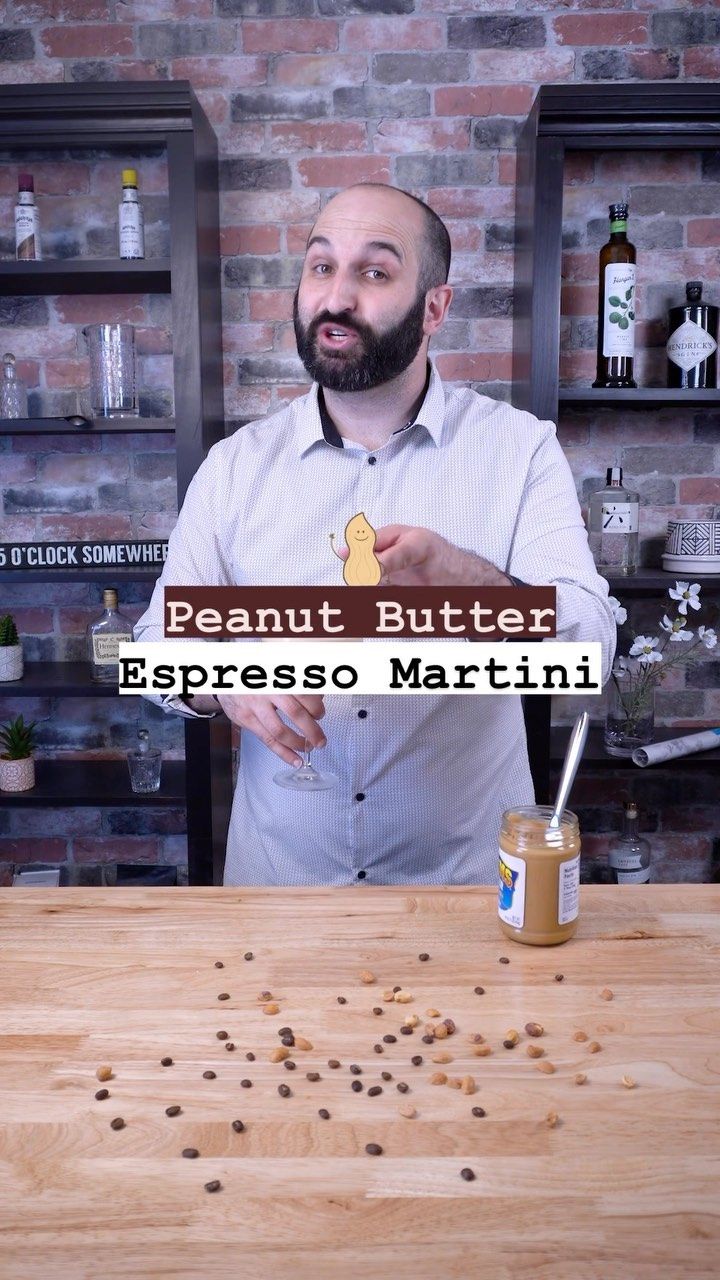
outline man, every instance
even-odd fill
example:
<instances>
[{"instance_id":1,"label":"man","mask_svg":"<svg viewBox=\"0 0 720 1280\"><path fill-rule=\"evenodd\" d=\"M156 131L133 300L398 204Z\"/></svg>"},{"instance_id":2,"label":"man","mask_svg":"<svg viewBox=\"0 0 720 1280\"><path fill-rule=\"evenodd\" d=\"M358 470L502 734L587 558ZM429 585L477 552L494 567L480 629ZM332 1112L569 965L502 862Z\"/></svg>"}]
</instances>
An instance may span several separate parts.
<instances>
[{"instance_id":1,"label":"man","mask_svg":"<svg viewBox=\"0 0 720 1280\"><path fill-rule=\"evenodd\" d=\"M615 633L606 584L594 568L570 470L551 424L465 388L446 389L428 355L428 343L445 319L453 292L447 283L451 246L445 225L424 203L389 185L360 184L335 195L321 212L310 234L293 312L299 356L314 382L310 391L276 414L249 425L213 447L189 486L149 608L135 628L135 639L162 639L163 585L342 585L328 536L361 511L377 533L375 551L389 585L507 585L514 581L557 585L557 639L603 642L604 680L609 676ZM519 695L252 696L154 699L180 714L218 714L218 707L242 728L238 777L227 844L224 884L496 883L499 824L504 808L534 802ZM296 765L304 739L322 751L322 768L339 775L338 788L309 795L281 789L271 781L279 760Z\"/></svg>"}]
</instances>

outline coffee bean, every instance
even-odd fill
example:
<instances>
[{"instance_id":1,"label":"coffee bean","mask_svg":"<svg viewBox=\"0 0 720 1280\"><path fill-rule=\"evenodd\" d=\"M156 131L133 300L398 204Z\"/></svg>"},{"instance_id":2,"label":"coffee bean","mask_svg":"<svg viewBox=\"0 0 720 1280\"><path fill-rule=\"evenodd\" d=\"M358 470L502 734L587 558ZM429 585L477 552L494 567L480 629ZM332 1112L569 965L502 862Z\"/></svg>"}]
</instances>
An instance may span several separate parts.
<instances>
[{"instance_id":1,"label":"coffee bean","mask_svg":"<svg viewBox=\"0 0 720 1280\"><path fill-rule=\"evenodd\" d=\"M208 1070L203 1073L203 1078L208 1079L216 1079L216 1074L213 1070Z\"/></svg>"},{"instance_id":2,"label":"coffee bean","mask_svg":"<svg viewBox=\"0 0 720 1280\"><path fill-rule=\"evenodd\" d=\"M218 969L224 968L224 963L221 961L216 961L214 967Z\"/></svg>"},{"instance_id":3,"label":"coffee bean","mask_svg":"<svg viewBox=\"0 0 720 1280\"><path fill-rule=\"evenodd\" d=\"M396 993L402 989L401 986L394 986L392 989L394 994L395 993Z\"/></svg>"},{"instance_id":4,"label":"coffee bean","mask_svg":"<svg viewBox=\"0 0 720 1280\"><path fill-rule=\"evenodd\" d=\"M480 1106L476 1106L472 1108L472 1114L477 1117L483 1117L486 1115L486 1111Z\"/></svg>"},{"instance_id":5,"label":"coffee bean","mask_svg":"<svg viewBox=\"0 0 720 1280\"><path fill-rule=\"evenodd\" d=\"M290 1035L286 1035L281 1038L281 1044L286 1047L292 1047L295 1045L295 1041L294 1036Z\"/></svg>"},{"instance_id":6,"label":"coffee bean","mask_svg":"<svg viewBox=\"0 0 720 1280\"><path fill-rule=\"evenodd\" d=\"M230 999L230 993L220 993L217 998L220 1001L224 1001Z\"/></svg>"},{"instance_id":7,"label":"coffee bean","mask_svg":"<svg viewBox=\"0 0 720 1280\"><path fill-rule=\"evenodd\" d=\"M164 1057L161 1061L161 1065L165 1066L169 1066L173 1065L173 1059L170 1057Z\"/></svg>"},{"instance_id":8,"label":"coffee bean","mask_svg":"<svg viewBox=\"0 0 720 1280\"><path fill-rule=\"evenodd\" d=\"M383 1036L384 1043L397 1043L397 1037L391 1034Z\"/></svg>"},{"instance_id":9,"label":"coffee bean","mask_svg":"<svg viewBox=\"0 0 720 1280\"><path fill-rule=\"evenodd\" d=\"M247 962L248 961L252 960L254 957L253 953L250 951L244 954L244 958Z\"/></svg>"},{"instance_id":10,"label":"coffee bean","mask_svg":"<svg viewBox=\"0 0 720 1280\"><path fill-rule=\"evenodd\" d=\"M325 1119L330 1119L330 1114L328 1110L321 1108L318 1112L319 1117Z\"/></svg>"},{"instance_id":11,"label":"coffee bean","mask_svg":"<svg viewBox=\"0 0 720 1280\"><path fill-rule=\"evenodd\" d=\"M562 982L564 979L564 975L560 973L555 975L555 979L553 979L557 982Z\"/></svg>"},{"instance_id":12,"label":"coffee bean","mask_svg":"<svg viewBox=\"0 0 720 1280\"><path fill-rule=\"evenodd\" d=\"M199 1151L194 1148L184 1148L181 1154L185 1158L189 1158L193 1159L199 1157Z\"/></svg>"},{"instance_id":13,"label":"coffee bean","mask_svg":"<svg viewBox=\"0 0 720 1280\"><path fill-rule=\"evenodd\" d=\"M244 1079L240 1081L241 1087L248 1088L252 1087L252 1081L249 1079Z\"/></svg>"},{"instance_id":14,"label":"coffee bean","mask_svg":"<svg viewBox=\"0 0 720 1280\"><path fill-rule=\"evenodd\" d=\"M424 1043L429 1044L433 1044L435 1041L433 1036L429 1034L424 1034L421 1038Z\"/></svg>"},{"instance_id":15,"label":"coffee bean","mask_svg":"<svg viewBox=\"0 0 720 1280\"><path fill-rule=\"evenodd\" d=\"M328 1067L332 1069L338 1069L341 1065L339 1061L334 1059L330 1059L332 1060L328 1060Z\"/></svg>"},{"instance_id":16,"label":"coffee bean","mask_svg":"<svg viewBox=\"0 0 720 1280\"><path fill-rule=\"evenodd\" d=\"M516 1041L510 1039L506 1039L502 1042L504 1047L507 1049L514 1049Z\"/></svg>"},{"instance_id":17,"label":"coffee bean","mask_svg":"<svg viewBox=\"0 0 720 1280\"><path fill-rule=\"evenodd\" d=\"M291 1090L289 1086L285 1084L278 1085L278 1092L282 1097L286 1097L291 1096Z\"/></svg>"},{"instance_id":18,"label":"coffee bean","mask_svg":"<svg viewBox=\"0 0 720 1280\"><path fill-rule=\"evenodd\" d=\"M277 1033L280 1037L285 1036L291 1036L293 1033L291 1027L281 1027Z\"/></svg>"},{"instance_id":19,"label":"coffee bean","mask_svg":"<svg viewBox=\"0 0 720 1280\"><path fill-rule=\"evenodd\" d=\"M338 996L337 999L337 1003L343 1005L347 1003L347 1002L346 998L342 996Z\"/></svg>"},{"instance_id":20,"label":"coffee bean","mask_svg":"<svg viewBox=\"0 0 720 1280\"><path fill-rule=\"evenodd\" d=\"M286 1059L283 1064L285 1069L290 1070L296 1070L296 1063L290 1059Z\"/></svg>"},{"instance_id":21,"label":"coffee bean","mask_svg":"<svg viewBox=\"0 0 720 1280\"><path fill-rule=\"evenodd\" d=\"M476 986L474 989L474 993L478 995L481 995L485 993L485 989L481 986Z\"/></svg>"},{"instance_id":22,"label":"coffee bean","mask_svg":"<svg viewBox=\"0 0 720 1280\"><path fill-rule=\"evenodd\" d=\"M376 1096L382 1094L383 1090L381 1086L376 1085L367 1090L369 1096Z\"/></svg>"},{"instance_id":23,"label":"coffee bean","mask_svg":"<svg viewBox=\"0 0 720 1280\"><path fill-rule=\"evenodd\" d=\"M475 1179L475 1175L472 1169L468 1168L463 1168L461 1171L461 1177L467 1181L471 1181Z\"/></svg>"},{"instance_id":24,"label":"coffee bean","mask_svg":"<svg viewBox=\"0 0 720 1280\"><path fill-rule=\"evenodd\" d=\"M222 1041L228 1040L229 1036L228 1032L224 1030L216 1032L216 1038Z\"/></svg>"},{"instance_id":25,"label":"coffee bean","mask_svg":"<svg viewBox=\"0 0 720 1280\"><path fill-rule=\"evenodd\" d=\"M420 953L418 957L420 961L425 961L429 960L430 957L428 953Z\"/></svg>"},{"instance_id":26,"label":"coffee bean","mask_svg":"<svg viewBox=\"0 0 720 1280\"><path fill-rule=\"evenodd\" d=\"M218 1180L212 1180L204 1184L204 1187L207 1192L216 1192L221 1189L221 1182Z\"/></svg>"},{"instance_id":27,"label":"coffee bean","mask_svg":"<svg viewBox=\"0 0 720 1280\"><path fill-rule=\"evenodd\" d=\"M236 1047L234 1043L232 1042L227 1042L225 1045L225 1049L228 1051L234 1051Z\"/></svg>"},{"instance_id":28,"label":"coffee bean","mask_svg":"<svg viewBox=\"0 0 720 1280\"><path fill-rule=\"evenodd\" d=\"M349 1067L350 1072L355 1075L361 1074L362 1069L359 1065L355 1064L351 1064Z\"/></svg>"},{"instance_id":29,"label":"coffee bean","mask_svg":"<svg viewBox=\"0 0 720 1280\"><path fill-rule=\"evenodd\" d=\"M383 1053L384 1049L382 1045L380 1044L375 1044L373 1047L375 1052L379 1054Z\"/></svg>"},{"instance_id":30,"label":"coffee bean","mask_svg":"<svg viewBox=\"0 0 720 1280\"><path fill-rule=\"evenodd\" d=\"M175 1116L181 1113L181 1107L178 1105L174 1105L166 1108L165 1113L168 1116Z\"/></svg>"},{"instance_id":31,"label":"coffee bean","mask_svg":"<svg viewBox=\"0 0 720 1280\"><path fill-rule=\"evenodd\" d=\"M94 1096L96 1100L103 1100L107 1099L110 1095L108 1089L101 1089L96 1092Z\"/></svg>"},{"instance_id":32,"label":"coffee bean","mask_svg":"<svg viewBox=\"0 0 720 1280\"><path fill-rule=\"evenodd\" d=\"M262 992L258 998L260 1002L265 1003L273 1000L272 992L266 990Z\"/></svg>"},{"instance_id":33,"label":"coffee bean","mask_svg":"<svg viewBox=\"0 0 720 1280\"><path fill-rule=\"evenodd\" d=\"M246 1053L246 1059L249 1061L254 1061L255 1059L255 1054L250 1051Z\"/></svg>"},{"instance_id":34,"label":"coffee bean","mask_svg":"<svg viewBox=\"0 0 720 1280\"><path fill-rule=\"evenodd\" d=\"M414 1028L409 1026L402 1026L400 1029L400 1033L406 1035L412 1035L414 1032Z\"/></svg>"},{"instance_id":35,"label":"coffee bean","mask_svg":"<svg viewBox=\"0 0 720 1280\"><path fill-rule=\"evenodd\" d=\"M320 1080L320 1074L317 1072L308 1072L306 1075L306 1079L312 1082L316 1082Z\"/></svg>"},{"instance_id":36,"label":"coffee bean","mask_svg":"<svg viewBox=\"0 0 720 1280\"><path fill-rule=\"evenodd\" d=\"M399 1092L403 1093L407 1093L409 1090L409 1085L404 1082L398 1082L396 1087Z\"/></svg>"},{"instance_id":37,"label":"coffee bean","mask_svg":"<svg viewBox=\"0 0 720 1280\"><path fill-rule=\"evenodd\" d=\"M423 1063L423 1057L420 1055L416 1055L411 1058L412 1065L418 1066Z\"/></svg>"},{"instance_id":38,"label":"coffee bean","mask_svg":"<svg viewBox=\"0 0 720 1280\"><path fill-rule=\"evenodd\" d=\"M499 963L507 964L511 963L508 957L503 956L499 958Z\"/></svg>"},{"instance_id":39,"label":"coffee bean","mask_svg":"<svg viewBox=\"0 0 720 1280\"><path fill-rule=\"evenodd\" d=\"M376 1156L383 1154L383 1149L380 1145L373 1143L367 1143L365 1149L367 1154Z\"/></svg>"},{"instance_id":40,"label":"coffee bean","mask_svg":"<svg viewBox=\"0 0 720 1280\"><path fill-rule=\"evenodd\" d=\"M119 1130L125 1127L125 1122L123 1118L119 1117L113 1119L110 1123L110 1127L114 1130Z\"/></svg>"},{"instance_id":41,"label":"coffee bean","mask_svg":"<svg viewBox=\"0 0 720 1280\"><path fill-rule=\"evenodd\" d=\"M245 1126L242 1120L237 1119L232 1122L232 1129L236 1132L242 1132L245 1130Z\"/></svg>"},{"instance_id":42,"label":"coffee bean","mask_svg":"<svg viewBox=\"0 0 720 1280\"><path fill-rule=\"evenodd\" d=\"M381 1071L381 1078L386 1081L392 1080L392 1074L387 1071Z\"/></svg>"},{"instance_id":43,"label":"coffee bean","mask_svg":"<svg viewBox=\"0 0 720 1280\"><path fill-rule=\"evenodd\" d=\"M351 1089L356 1092L362 1091L364 1087L362 1082L356 1079L351 1084Z\"/></svg>"},{"instance_id":44,"label":"coffee bean","mask_svg":"<svg viewBox=\"0 0 720 1280\"><path fill-rule=\"evenodd\" d=\"M380 1007L374 1007L372 1011L374 1015L378 1016L383 1014L384 1010Z\"/></svg>"}]
</instances>

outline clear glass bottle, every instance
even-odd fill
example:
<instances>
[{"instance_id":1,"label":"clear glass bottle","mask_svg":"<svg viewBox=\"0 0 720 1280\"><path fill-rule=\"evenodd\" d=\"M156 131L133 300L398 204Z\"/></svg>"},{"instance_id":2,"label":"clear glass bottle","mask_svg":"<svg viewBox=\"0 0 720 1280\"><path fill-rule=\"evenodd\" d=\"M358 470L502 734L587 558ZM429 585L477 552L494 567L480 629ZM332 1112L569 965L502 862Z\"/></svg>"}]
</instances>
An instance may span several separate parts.
<instances>
[{"instance_id":1,"label":"clear glass bottle","mask_svg":"<svg viewBox=\"0 0 720 1280\"><path fill-rule=\"evenodd\" d=\"M621 834L609 842L608 859L610 883L625 884L650 882L651 848L649 842L638 834L638 810L634 801L627 801L624 806L623 828Z\"/></svg>"},{"instance_id":2,"label":"clear glass bottle","mask_svg":"<svg viewBox=\"0 0 720 1280\"><path fill-rule=\"evenodd\" d=\"M702 281L687 281L686 286L686 302L670 309L668 316L668 339L666 347L668 362L668 386L690 388L717 388L717 356L720 310L717 306L702 301Z\"/></svg>"},{"instance_id":3,"label":"clear glass bottle","mask_svg":"<svg viewBox=\"0 0 720 1280\"><path fill-rule=\"evenodd\" d=\"M133 641L133 623L118 611L118 598L116 589L104 589L103 594L103 613L88 625L86 632L87 655L91 668L92 678L98 682L119 683L119 655L118 651L120 642Z\"/></svg>"},{"instance_id":4,"label":"clear glass bottle","mask_svg":"<svg viewBox=\"0 0 720 1280\"><path fill-rule=\"evenodd\" d=\"M133 169L123 169L122 174L122 198L118 212L119 240L119 255L121 259L145 259L144 229L144 215L142 206L139 202L137 172Z\"/></svg>"},{"instance_id":5,"label":"clear glass bottle","mask_svg":"<svg viewBox=\"0 0 720 1280\"><path fill-rule=\"evenodd\" d=\"M10 352L3 354L3 365L2 382L0 386L0 418L16 419L28 417L28 409L27 392L23 382L18 378L17 373L15 356Z\"/></svg>"},{"instance_id":6,"label":"clear glass bottle","mask_svg":"<svg viewBox=\"0 0 720 1280\"><path fill-rule=\"evenodd\" d=\"M639 493L624 488L622 467L609 467L606 476L606 486L590 496L588 524L589 544L598 572L606 576L621 574L629 575L636 572L638 557L639 525Z\"/></svg>"},{"instance_id":7,"label":"clear glass bottle","mask_svg":"<svg viewBox=\"0 0 720 1280\"><path fill-rule=\"evenodd\" d=\"M15 214L16 259L26 261L41 260L42 256L40 240L39 214L34 195L34 181L31 174L21 172L18 179L18 193Z\"/></svg>"},{"instance_id":8,"label":"clear glass bottle","mask_svg":"<svg viewBox=\"0 0 720 1280\"><path fill-rule=\"evenodd\" d=\"M599 255L598 329L597 340L597 376L592 385L596 388L636 388L633 374L634 362L635 324L636 250L627 238L628 203L617 203L609 206L610 220L610 236Z\"/></svg>"}]
</instances>

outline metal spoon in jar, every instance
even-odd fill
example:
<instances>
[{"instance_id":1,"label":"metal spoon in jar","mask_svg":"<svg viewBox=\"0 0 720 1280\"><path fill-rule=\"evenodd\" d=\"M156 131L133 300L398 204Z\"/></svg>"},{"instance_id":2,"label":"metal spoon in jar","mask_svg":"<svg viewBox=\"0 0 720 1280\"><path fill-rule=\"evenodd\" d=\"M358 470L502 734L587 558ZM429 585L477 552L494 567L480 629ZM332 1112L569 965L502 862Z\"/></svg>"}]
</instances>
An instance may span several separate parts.
<instances>
[{"instance_id":1,"label":"metal spoon in jar","mask_svg":"<svg viewBox=\"0 0 720 1280\"><path fill-rule=\"evenodd\" d=\"M585 710L577 719L572 730L566 752L559 784L554 810L549 823L549 828L559 829L562 812L571 790L585 745L589 726L589 714Z\"/></svg>"}]
</instances>

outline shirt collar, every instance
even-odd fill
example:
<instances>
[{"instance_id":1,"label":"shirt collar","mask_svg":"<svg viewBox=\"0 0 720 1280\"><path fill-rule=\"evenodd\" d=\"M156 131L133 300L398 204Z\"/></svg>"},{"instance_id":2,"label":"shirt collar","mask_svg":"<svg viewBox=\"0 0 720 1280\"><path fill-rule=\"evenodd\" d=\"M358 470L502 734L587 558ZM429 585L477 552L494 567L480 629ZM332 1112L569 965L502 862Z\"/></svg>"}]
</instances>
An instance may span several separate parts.
<instances>
[{"instance_id":1,"label":"shirt collar","mask_svg":"<svg viewBox=\"0 0 720 1280\"><path fill-rule=\"evenodd\" d=\"M301 456L316 443L325 442L334 447L344 447L344 442L326 409L319 384L314 382L309 392L295 402L297 416L294 434L298 452ZM438 447L441 441L445 408L445 396L442 382L434 362L428 358L424 399L413 421L392 434L398 434L416 425L423 425Z\"/></svg>"}]
</instances>

